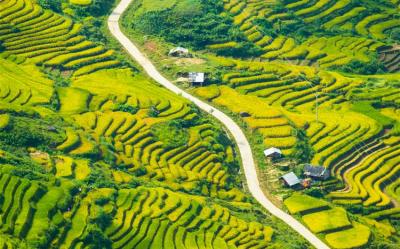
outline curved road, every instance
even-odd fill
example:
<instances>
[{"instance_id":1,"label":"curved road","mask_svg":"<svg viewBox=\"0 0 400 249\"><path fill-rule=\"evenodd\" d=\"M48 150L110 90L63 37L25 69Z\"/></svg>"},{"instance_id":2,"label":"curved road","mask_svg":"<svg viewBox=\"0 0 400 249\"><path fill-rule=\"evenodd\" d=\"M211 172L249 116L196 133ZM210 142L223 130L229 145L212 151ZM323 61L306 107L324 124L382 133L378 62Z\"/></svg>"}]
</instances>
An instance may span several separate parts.
<instances>
[{"instance_id":1,"label":"curved road","mask_svg":"<svg viewBox=\"0 0 400 249\"><path fill-rule=\"evenodd\" d=\"M295 219L274 205L263 193L260 187L256 171L256 167L249 143L241 129L233 120L224 113L182 90L161 75L155 67L125 35L121 32L119 25L119 19L121 15L128 7L132 0L121 0L121 1L109 17L108 22L109 29L112 34L122 45L131 56L135 60L143 67L147 74L153 78L156 81L174 93L181 95L195 104L201 109L208 112L225 125L229 130L233 136L238 146L240 153L247 183L249 190L255 199L272 214L280 219L296 231L317 248L322 249L328 249L329 247L303 225Z\"/></svg>"}]
</instances>

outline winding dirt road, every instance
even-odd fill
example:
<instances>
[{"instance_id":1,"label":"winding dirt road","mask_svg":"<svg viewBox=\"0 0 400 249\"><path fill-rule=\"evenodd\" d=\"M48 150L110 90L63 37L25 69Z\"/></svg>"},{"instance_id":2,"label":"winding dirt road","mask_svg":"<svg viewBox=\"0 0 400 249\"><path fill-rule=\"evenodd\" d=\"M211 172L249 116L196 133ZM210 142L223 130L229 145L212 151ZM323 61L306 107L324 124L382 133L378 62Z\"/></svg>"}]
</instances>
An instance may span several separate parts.
<instances>
[{"instance_id":1,"label":"winding dirt road","mask_svg":"<svg viewBox=\"0 0 400 249\"><path fill-rule=\"evenodd\" d=\"M264 194L260 186L256 171L256 167L250 145L243 132L239 126L228 116L222 112L197 98L187 93L162 76L155 67L125 35L121 32L119 25L119 19L121 15L128 7L132 0L122 0L109 17L108 22L109 29L112 34L122 45L131 56L135 60L139 63L150 77L174 93L178 94L194 103L201 109L208 112L226 126L233 136L238 146L247 183L250 192L257 201L272 214L280 219L296 231L317 248L322 249L330 248L302 224L294 218L274 205Z\"/></svg>"}]
</instances>

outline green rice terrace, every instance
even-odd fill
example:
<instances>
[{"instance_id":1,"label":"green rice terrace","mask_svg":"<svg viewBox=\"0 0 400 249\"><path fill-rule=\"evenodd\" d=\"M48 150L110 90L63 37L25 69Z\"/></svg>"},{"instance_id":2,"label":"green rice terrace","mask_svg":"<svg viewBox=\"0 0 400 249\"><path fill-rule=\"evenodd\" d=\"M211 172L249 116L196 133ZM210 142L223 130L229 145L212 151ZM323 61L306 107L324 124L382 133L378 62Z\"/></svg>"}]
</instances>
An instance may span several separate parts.
<instances>
[{"instance_id":1,"label":"green rice terrace","mask_svg":"<svg viewBox=\"0 0 400 249\"><path fill-rule=\"evenodd\" d=\"M333 248L398 248L400 244L400 89L400 2L395 0L370 1L292 0L182 0L156 1L142 0L133 2L121 22L124 30L154 62L159 69L178 85L228 114L246 131L259 167L259 178L263 185L265 194L290 213ZM311 185L292 188L283 185L280 177L292 171L300 178L306 178L304 164L324 167L331 176L323 181L313 179ZM265 158L263 151L271 147L279 149L284 158L276 160ZM187 72L203 72L206 76L205 81L197 83L187 76Z\"/></svg>"},{"instance_id":2,"label":"green rice terrace","mask_svg":"<svg viewBox=\"0 0 400 249\"><path fill-rule=\"evenodd\" d=\"M252 196L247 188L237 146L224 126L184 98L171 92L148 77L117 43L107 29L106 19L118 2L109 0L0 0L0 248L81 248L194 249L313 248L303 236L265 210ZM252 147L264 193L276 205L294 217L331 248L400 248L400 2L395 0L134 0L120 22L122 29L168 78L184 89L230 115L244 130ZM331 176L325 181L314 181L307 187L290 188L282 184L280 177L292 171L302 178L304 164L324 166ZM199 85L188 84L188 72L205 72L206 80ZM269 147L280 149L283 158L267 160L262 152ZM177 56L168 55L170 50L179 46L190 49Z\"/></svg>"}]
</instances>

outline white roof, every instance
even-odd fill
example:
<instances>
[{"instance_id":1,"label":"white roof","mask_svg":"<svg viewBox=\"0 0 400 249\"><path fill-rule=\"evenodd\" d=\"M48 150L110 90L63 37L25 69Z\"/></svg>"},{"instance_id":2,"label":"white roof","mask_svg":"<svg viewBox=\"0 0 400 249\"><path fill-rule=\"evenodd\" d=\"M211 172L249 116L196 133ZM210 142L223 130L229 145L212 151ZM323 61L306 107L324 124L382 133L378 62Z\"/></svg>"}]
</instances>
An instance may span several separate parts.
<instances>
[{"instance_id":1,"label":"white roof","mask_svg":"<svg viewBox=\"0 0 400 249\"><path fill-rule=\"evenodd\" d=\"M199 83L203 83L205 78L205 74L203 73L194 72L190 72L189 75L189 81L192 82Z\"/></svg>"},{"instance_id":2,"label":"white roof","mask_svg":"<svg viewBox=\"0 0 400 249\"><path fill-rule=\"evenodd\" d=\"M272 148L269 148L265 150L264 151L264 155L267 156L273 155L275 153L282 154L282 151L279 149L274 147L270 147Z\"/></svg>"},{"instance_id":3,"label":"white roof","mask_svg":"<svg viewBox=\"0 0 400 249\"><path fill-rule=\"evenodd\" d=\"M289 172L291 173L288 173L282 176L282 177L286 183L290 186L293 186L300 183L300 179L296 176L294 172Z\"/></svg>"},{"instance_id":4,"label":"white roof","mask_svg":"<svg viewBox=\"0 0 400 249\"><path fill-rule=\"evenodd\" d=\"M177 47L172 49L171 48L170 53L180 52L184 53L188 53L189 51L188 49L181 47Z\"/></svg>"}]
</instances>

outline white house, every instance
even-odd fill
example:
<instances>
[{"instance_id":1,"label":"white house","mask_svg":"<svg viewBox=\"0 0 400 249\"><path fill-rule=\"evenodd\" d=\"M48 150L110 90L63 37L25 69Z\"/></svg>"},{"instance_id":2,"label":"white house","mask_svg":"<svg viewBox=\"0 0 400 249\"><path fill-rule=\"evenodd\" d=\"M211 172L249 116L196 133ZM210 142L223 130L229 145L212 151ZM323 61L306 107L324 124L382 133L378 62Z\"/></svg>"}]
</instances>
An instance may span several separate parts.
<instances>
[{"instance_id":1,"label":"white house","mask_svg":"<svg viewBox=\"0 0 400 249\"><path fill-rule=\"evenodd\" d=\"M264 153L265 157L273 157L271 158L281 157L282 155L282 151L279 149L274 147L270 147L272 148L269 148L265 150L264 149Z\"/></svg>"},{"instance_id":2,"label":"white house","mask_svg":"<svg viewBox=\"0 0 400 249\"><path fill-rule=\"evenodd\" d=\"M289 172L291 173L288 173L282 176L281 179L284 181L285 185L290 186L288 187L293 187L301 183L300 179L297 176L294 172Z\"/></svg>"},{"instance_id":3,"label":"white house","mask_svg":"<svg viewBox=\"0 0 400 249\"><path fill-rule=\"evenodd\" d=\"M192 85L194 84L198 84L203 85L203 84L205 80L205 73L199 72L189 72L188 77L189 81Z\"/></svg>"},{"instance_id":4,"label":"white house","mask_svg":"<svg viewBox=\"0 0 400 249\"><path fill-rule=\"evenodd\" d=\"M177 47L172 49L171 49L168 54L169 56L180 57L190 57L189 50L185 48L181 47Z\"/></svg>"}]
</instances>

